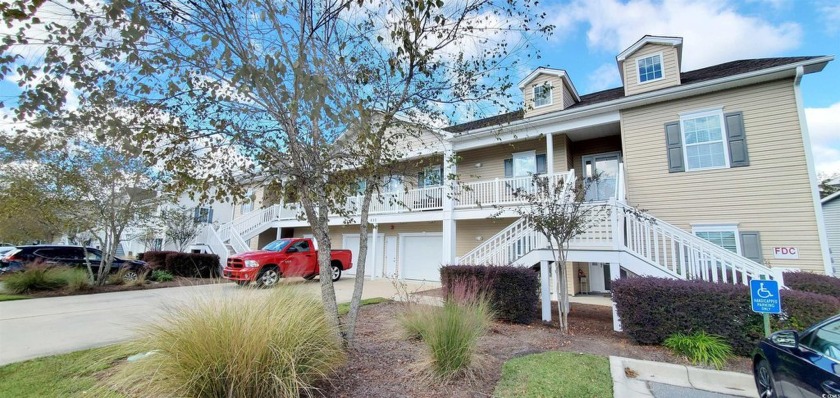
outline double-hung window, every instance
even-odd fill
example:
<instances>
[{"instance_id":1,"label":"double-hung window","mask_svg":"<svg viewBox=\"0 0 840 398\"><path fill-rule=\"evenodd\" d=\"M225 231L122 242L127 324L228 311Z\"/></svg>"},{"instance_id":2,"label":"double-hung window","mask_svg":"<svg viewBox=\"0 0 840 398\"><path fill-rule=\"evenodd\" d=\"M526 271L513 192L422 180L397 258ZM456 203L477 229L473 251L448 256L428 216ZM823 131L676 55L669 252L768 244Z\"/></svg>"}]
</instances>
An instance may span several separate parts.
<instances>
[{"instance_id":1,"label":"double-hung window","mask_svg":"<svg viewBox=\"0 0 840 398\"><path fill-rule=\"evenodd\" d=\"M552 87L547 84L541 84L533 87L534 100L534 107L540 107L550 105L552 104Z\"/></svg>"},{"instance_id":2,"label":"double-hung window","mask_svg":"<svg viewBox=\"0 0 840 398\"><path fill-rule=\"evenodd\" d=\"M715 244L725 249L737 254L741 253L738 230L736 225L716 225L714 226L695 226L693 229L693 233L699 237Z\"/></svg>"},{"instance_id":3,"label":"double-hung window","mask_svg":"<svg viewBox=\"0 0 840 398\"><path fill-rule=\"evenodd\" d=\"M680 119L686 166L686 170L696 170L729 167L729 158L726 139L726 133L723 120L723 112L718 110L682 115Z\"/></svg>"},{"instance_id":4,"label":"double-hung window","mask_svg":"<svg viewBox=\"0 0 840 398\"><path fill-rule=\"evenodd\" d=\"M420 188L429 187L435 187L443 185L443 168L439 165L434 166L425 167L423 171L418 174L418 185Z\"/></svg>"},{"instance_id":5,"label":"double-hung window","mask_svg":"<svg viewBox=\"0 0 840 398\"><path fill-rule=\"evenodd\" d=\"M638 82L643 83L662 79L663 75L662 64L662 54L656 54L654 55L638 59L637 58L638 76Z\"/></svg>"}]
</instances>

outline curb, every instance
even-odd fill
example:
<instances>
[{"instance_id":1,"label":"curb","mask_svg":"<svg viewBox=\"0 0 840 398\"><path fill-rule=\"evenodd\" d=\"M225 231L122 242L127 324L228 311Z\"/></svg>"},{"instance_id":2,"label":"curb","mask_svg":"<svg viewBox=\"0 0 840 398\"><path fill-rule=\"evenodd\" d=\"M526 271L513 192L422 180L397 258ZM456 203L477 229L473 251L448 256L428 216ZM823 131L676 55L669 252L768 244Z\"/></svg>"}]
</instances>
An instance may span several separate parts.
<instances>
[{"instance_id":1,"label":"curb","mask_svg":"<svg viewBox=\"0 0 840 398\"><path fill-rule=\"evenodd\" d=\"M618 398L653 397L648 385L648 381L742 397L754 397L758 395L752 376L740 373L705 369L673 364L610 356L610 370L613 381L614 396ZM624 369L629 369L636 373L633 377L628 377Z\"/></svg>"}]
</instances>

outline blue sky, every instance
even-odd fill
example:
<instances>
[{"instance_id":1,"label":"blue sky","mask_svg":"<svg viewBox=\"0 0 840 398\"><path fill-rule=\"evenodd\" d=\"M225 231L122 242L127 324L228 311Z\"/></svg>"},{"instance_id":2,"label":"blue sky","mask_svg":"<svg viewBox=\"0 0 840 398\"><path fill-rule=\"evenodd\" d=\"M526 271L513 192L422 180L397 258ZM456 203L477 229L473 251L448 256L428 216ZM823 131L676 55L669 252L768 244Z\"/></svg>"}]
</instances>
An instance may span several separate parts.
<instances>
[{"instance_id":1,"label":"blue sky","mask_svg":"<svg viewBox=\"0 0 840 398\"><path fill-rule=\"evenodd\" d=\"M675 0L582 0L560 1L553 0L541 2L549 20L557 29L552 37L535 43L542 51L542 59L530 62L527 67L548 66L567 70L581 95L621 85L614 57L645 34L683 37L683 72L738 59L811 55L840 55L840 0L705 0L697 1ZM820 73L806 75L801 85L817 171L825 173L840 173L840 60L834 60ZM529 72L523 69L521 78Z\"/></svg>"}]
</instances>

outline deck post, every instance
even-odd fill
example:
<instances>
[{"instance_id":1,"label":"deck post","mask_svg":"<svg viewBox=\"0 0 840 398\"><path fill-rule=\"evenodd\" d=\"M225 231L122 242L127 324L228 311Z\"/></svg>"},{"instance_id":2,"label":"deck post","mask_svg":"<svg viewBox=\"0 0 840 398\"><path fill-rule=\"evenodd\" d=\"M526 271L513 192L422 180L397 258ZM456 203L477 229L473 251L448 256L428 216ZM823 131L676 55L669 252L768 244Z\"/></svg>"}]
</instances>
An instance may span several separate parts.
<instances>
[{"instance_id":1,"label":"deck post","mask_svg":"<svg viewBox=\"0 0 840 398\"><path fill-rule=\"evenodd\" d=\"M542 319L545 322L551 322L552 318L551 313L551 303L550 290L551 284L549 278L549 270L550 266L548 260L542 260L540 263L541 299Z\"/></svg>"},{"instance_id":2,"label":"deck post","mask_svg":"<svg viewBox=\"0 0 840 398\"><path fill-rule=\"evenodd\" d=\"M620 263L616 262L611 262L613 263L609 263L610 271L610 280L613 281L620 279ZM613 323L614 331L622 331L621 323L617 313L616 305L614 299L612 302L612 307Z\"/></svg>"},{"instance_id":3,"label":"deck post","mask_svg":"<svg viewBox=\"0 0 840 398\"><path fill-rule=\"evenodd\" d=\"M454 220L453 213L455 204L454 199L455 190L454 188L455 180L450 180L450 176L454 176L457 171L457 166L454 160L454 152L452 147L445 148L443 161L444 181L442 194L442 226L443 242L441 264L446 265L456 264L456 221Z\"/></svg>"},{"instance_id":4,"label":"deck post","mask_svg":"<svg viewBox=\"0 0 840 398\"><path fill-rule=\"evenodd\" d=\"M371 279L377 279L377 260L379 256L375 255L377 247L378 223L373 223L372 238L370 250L371 253L374 253L373 259L374 259L371 265L372 269L371 270ZM364 275L361 276L364 277Z\"/></svg>"}]
</instances>

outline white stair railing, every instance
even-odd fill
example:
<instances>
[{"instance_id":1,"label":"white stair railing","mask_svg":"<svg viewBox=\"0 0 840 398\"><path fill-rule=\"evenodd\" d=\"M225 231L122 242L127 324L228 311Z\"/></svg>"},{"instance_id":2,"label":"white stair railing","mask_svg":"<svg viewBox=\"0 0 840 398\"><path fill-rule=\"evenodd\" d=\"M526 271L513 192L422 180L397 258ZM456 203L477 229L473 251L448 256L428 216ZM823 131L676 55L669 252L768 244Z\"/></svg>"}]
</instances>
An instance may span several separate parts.
<instances>
[{"instance_id":1,"label":"white stair railing","mask_svg":"<svg viewBox=\"0 0 840 398\"><path fill-rule=\"evenodd\" d=\"M207 224L198 236L196 241L201 243L209 248L213 254L217 254L220 258L220 263L222 266L226 265L227 259L229 255L227 247L211 224Z\"/></svg>"},{"instance_id":2,"label":"white stair railing","mask_svg":"<svg viewBox=\"0 0 840 398\"><path fill-rule=\"evenodd\" d=\"M277 204L265 208L254 210L233 220L230 224L235 231L238 232L241 237L257 235L265 225L279 219L284 206Z\"/></svg>"},{"instance_id":3,"label":"white stair railing","mask_svg":"<svg viewBox=\"0 0 840 398\"><path fill-rule=\"evenodd\" d=\"M245 241L238 232L233 227L230 222L225 224L220 225L218 230L216 232L221 240L229 243L235 253L239 253L244 252L250 250L250 248Z\"/></svg>"}]
</instances>

